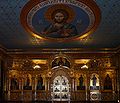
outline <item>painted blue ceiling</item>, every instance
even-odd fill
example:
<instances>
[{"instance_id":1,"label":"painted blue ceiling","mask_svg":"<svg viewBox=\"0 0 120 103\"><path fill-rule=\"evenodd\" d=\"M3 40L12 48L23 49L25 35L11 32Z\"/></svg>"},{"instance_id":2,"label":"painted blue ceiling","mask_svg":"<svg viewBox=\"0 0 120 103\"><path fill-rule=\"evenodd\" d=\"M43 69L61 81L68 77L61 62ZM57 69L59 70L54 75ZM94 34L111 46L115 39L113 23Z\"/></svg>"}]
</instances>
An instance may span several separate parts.
<instances>
[{"instance_id":1,"label":"painted blue ceiling","mask_svg":"<svg viewBox=\"0 0 120 103\"><path fill-rule=\"evenodd\" d=\"M5 48L10 49L24 49L43 48L96 48L115 48L119 46L120 46L120 5L120 0L95 0L95 1L101 10L101 16L102 16L100 24L96 31L86 39L81 41L76 41L58 42L44 41L40 41L40 40L35 38L30 35L25 30L22 26L20 22L20 13L25 4L30 0L0 0L0 44L4 46Z\"/></svg>"}]
</instances>

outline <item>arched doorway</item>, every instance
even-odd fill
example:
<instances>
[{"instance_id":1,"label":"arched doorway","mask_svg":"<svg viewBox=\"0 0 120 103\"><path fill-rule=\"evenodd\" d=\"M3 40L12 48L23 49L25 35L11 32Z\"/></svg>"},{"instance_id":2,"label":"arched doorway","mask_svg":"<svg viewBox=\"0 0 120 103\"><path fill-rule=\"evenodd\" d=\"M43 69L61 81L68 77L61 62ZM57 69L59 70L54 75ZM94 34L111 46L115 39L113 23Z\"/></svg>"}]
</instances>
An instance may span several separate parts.
<instances>
[{"instance_id":1,"label":"arched doorway","mask_svg":"<svg viewBox=\"0 0 120 103\"><path fill-rule=\"evenodd\" d=\"M53 84L51 86L52 92L51 93L53 102L54 101L69 101L70 99L70 86L68 78L62 75L59 75L55 77L53 81Z\"/></svg>"}]
</instances>

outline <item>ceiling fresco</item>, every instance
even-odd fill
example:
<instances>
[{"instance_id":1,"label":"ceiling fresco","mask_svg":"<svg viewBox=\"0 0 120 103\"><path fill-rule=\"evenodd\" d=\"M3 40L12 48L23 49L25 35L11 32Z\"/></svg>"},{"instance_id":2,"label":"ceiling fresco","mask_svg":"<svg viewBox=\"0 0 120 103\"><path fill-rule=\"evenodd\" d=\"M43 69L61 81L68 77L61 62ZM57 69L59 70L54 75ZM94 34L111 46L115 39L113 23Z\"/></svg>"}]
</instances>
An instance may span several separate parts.
<instances>
[{"instance_id":1,"label":"ceiling fresco","mask_svg":"<svg viewBox=\"0 0 120 103\"><path fill-rule=\"evenodd\" d=\"M40 39L43 37L43 38L47 38L47 40L52 39L52 41L56 41L54 40L60 41L64 41L79 37L79 40L84 38L91 34L96 28L98 25L99 24L101 15L99 7L98 7L94 1L86 0L87 1L75 0L54 0L48 1L50 0L40 1L42 2L38 1L35 2L32 0L26 4L22 10L21 13L20 19L23 26L30 34L35 34L32 36L34 36Z\"/></svg>"},{"instance_id":2,"label":"ceiling fresco","mask_svg":"<svg viewBox=\"0 0 120 103\"><path fill-rule=\"evenodd\" d=\"M51 4L43 6L39 6L42 0L36 0L36 3L32 3L35 5L25 6L30 3L30 0L0 0L0 44L6 48L9 49L26 49L53 48L88 48L92 49L109 48L116 48L120 46L120 20L119 22L120 14L120 1L118 0L94 0L95 4L96 3L96 8L98 5L98 9L94 8L95 6L91 5L92 4L87 5L84 3L82 3L86 5L87 10L84 9L84 7L79 6L68 3L59 3ZM59 27L56 29L57 28L52 28L52 30L50 30L54 23L53 24L52 15L56 16L54 12L60 12L60 10L64 10L62 12L67 11L67 12L64 16L67 18L66 23L63 27L61 31ZM26 9L24 8L28 8L29 12L24 13L24 15L20 14ZM60 1L74 1L72 0L57 0ZM66 28L67 27L67 33L64 33ZM74 0L80 2L83 0ZM90 16L88 11L91 11ZM69 16L68 18L66 15L67 13ZM100 12L98 13L97 14L99 8ZM94 1L90 0L88 1L92 2ZM48 34L46 30L50 32ZM22 19L21 20L21 15L22 15Z\"/></svg>"}]
</instances>

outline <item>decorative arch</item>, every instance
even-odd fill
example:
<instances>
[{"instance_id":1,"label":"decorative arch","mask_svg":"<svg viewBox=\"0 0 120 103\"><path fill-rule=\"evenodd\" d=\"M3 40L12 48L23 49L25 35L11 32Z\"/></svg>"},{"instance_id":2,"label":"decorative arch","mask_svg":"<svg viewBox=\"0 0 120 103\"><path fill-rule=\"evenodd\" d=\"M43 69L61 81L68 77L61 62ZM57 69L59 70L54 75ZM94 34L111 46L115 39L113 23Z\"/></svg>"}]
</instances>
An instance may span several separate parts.
<instances>
[{"instance_id":1,"label":"decorative arch","mask_svg":"<svg viewBox=\"0 0 120 103\"><path fill-rule=\"evenodd\" d=\"M67 69L68 69L72 68L73 64L73 62L70 57L64 54L63 55L60 51L60 53L53 56L49 59L49 63L48 66L49 64L49 69L55 69L62 66Z\"/></svg>"},{"instance_id":2,"label":"decorative arch","mask_svg":"<svg viewBox=\"0 0 120 103\"><path fill-rule=\"evenodd\" d=\"M52 83L55 78L56 77L61 75L62 76L66 76L64 77L68 78L70 84L71 83L70 72L70 70L66 69L63 68L65 67L58 67L57 69L53 70L52 69L51 80L50 79L51 83L50 81L51 85Z\"/></svg>"}]
</instances>

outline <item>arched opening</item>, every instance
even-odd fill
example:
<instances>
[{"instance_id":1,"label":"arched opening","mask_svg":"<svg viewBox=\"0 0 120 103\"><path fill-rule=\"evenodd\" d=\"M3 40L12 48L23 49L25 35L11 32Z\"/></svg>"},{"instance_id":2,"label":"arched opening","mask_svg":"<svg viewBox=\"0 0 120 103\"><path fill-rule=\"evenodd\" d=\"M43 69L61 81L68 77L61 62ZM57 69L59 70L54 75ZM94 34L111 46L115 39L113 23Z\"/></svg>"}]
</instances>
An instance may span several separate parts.
<instances>
[{"instance_id":1,"label":"arched opening","mask_svg":"<svg viewBox=\"0 0 120 103\"><path fill-rule=\"evenodd\" d=\"M69 76L67 72L68 72L68 69L64 70L64 68L62 67L60 67L58 68L54 70L53 69L54 73L52 74L51 81L51 86L50 84L51 93L52 101L69 101L70 99L70 95L71 81Z\"/></svg>"},{"instance_id":2,"label":"arched opening","mask_svg":"<svg viewBox=\"0 0 120 103\"><path fill-rule=\"evenodd\" d=\"M68 101L70 98L70 88L68 79L64 76L61 75L56 77L55 78L53 81L52 89L52 93L51 96L52 94L52 99L55 101Z\"/></svg>"}]
</instances>

